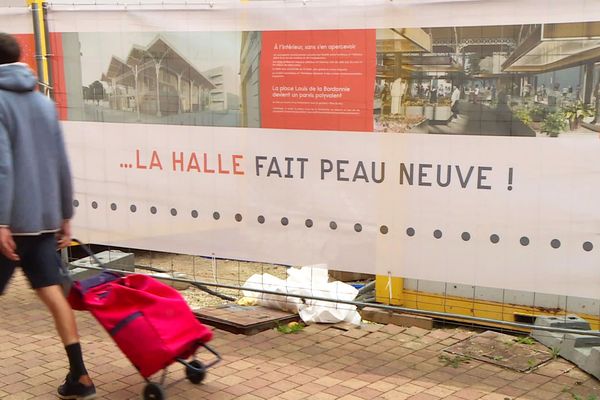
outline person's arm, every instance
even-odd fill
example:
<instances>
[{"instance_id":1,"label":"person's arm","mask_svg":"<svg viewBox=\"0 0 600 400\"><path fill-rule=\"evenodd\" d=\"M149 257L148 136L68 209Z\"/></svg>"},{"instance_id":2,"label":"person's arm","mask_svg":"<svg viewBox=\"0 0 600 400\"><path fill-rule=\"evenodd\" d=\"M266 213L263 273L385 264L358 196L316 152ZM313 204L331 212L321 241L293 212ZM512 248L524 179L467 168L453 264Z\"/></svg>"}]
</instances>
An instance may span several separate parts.
<instances>
[{"instance_id":1,"label":"person's arm","mask_svg":"<svg viewBox=\"0 0 600 400\"><path fill-rule=\"evenodd\" d=\"M61 196L61 209L63 221L58 237L58 242L60 249L68 246L71 240L71 233L70 220L73 216L74 212L73 203L73 191L72 178L68 158L66 151L61 126L57 118L55 127L56 135L56 142L58 147L59 165L60 192Z\"/></svg>"},{"instance_id":2,"label":"person's arm","mask_svg":"<svg viewBox=\"0 0 600 400\"><path fill-rule=\"evenodd\" d=\"M13 162L11 142L6 128L2 120L2 116L0 113L0 252L9 259L17 261L16 246L10 230L12 206L13 202L14 183Z\"/></svg>"},{"instance_id":3,"label":"person's arm","mask_svg":"<svg viewBox=\"0 0 600 400\"><path fill-rule=\"evenodd\" d=\"M10 222L13 199L13 161L11 143L8 134L8 132L2 120L2 116L0 113L0 227L10 227Z\"/></svg>"}]
</instances>

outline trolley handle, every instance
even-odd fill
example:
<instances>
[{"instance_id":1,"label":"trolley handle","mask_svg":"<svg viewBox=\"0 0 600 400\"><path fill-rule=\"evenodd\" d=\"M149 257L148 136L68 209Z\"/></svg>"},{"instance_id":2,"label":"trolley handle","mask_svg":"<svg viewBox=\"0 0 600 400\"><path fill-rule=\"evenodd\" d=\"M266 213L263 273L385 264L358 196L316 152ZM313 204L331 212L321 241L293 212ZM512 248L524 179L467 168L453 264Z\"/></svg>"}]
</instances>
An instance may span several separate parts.
<instances>
[{"instance_id":1,"label":"trolley handle","mask_svg":"<svg viewBox=\"0 0 600 400\"><path fill-rule=\"evenodd\" d=\"M84 250L87 255L93 259L95 263L96 263L104 270L108 269L107 268L105 264L97 258L97 257L91 250L88 246L84 244L76 238L72 238L71 241L76 243Z\"/></svg>"},{"instance_id":2,"label":"trolley handle","mask_svg":"<svg viewBox=\"0 0 600 400\"><path fill-rule=\"evenodd\" d=\"M98 259L88 246L84 244L77 239L72 239L72 241L78 244L102 269L100 273L85 279L81 280L77 283L78 290L82 295L86 293L91 289L104 284L120 279L122 275L116 272L109 271L104 263Z\"/></svg>"},{"instance_id":3,"label":"trolley handle","mask_svg":"<svg viewBox=\"0 0 600 400\"><path fill-rule=\"evenodd\" d=\"M181 358L176 358L176 362L177 361L182 364L187 368L198 373L202 373L207 369L219 363L222 359L221 355L213 349L207 345L203 343L199 344L205 348L217 358L209 362L205 363L197 363L193 361L191 363Z\"/></svg>"}]
</instances>

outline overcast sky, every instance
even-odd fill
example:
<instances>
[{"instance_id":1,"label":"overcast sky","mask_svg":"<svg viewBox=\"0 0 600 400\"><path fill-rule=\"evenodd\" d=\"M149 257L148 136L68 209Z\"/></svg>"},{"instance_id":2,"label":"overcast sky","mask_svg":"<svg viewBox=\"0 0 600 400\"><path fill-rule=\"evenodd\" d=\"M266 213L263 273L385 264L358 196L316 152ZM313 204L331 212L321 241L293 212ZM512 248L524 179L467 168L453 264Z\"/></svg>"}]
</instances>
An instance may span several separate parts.
<instances>
[{"instance_id":1,"label":"overcast sky","mask_svg":"<svg viewBox=\"0 0 600 400\"><path fill-rule=\"evenodd\" d=\"M241 32L161 32L160 36L172 46L178 53L184 57L198 70L202 72L215 67L224 66L230 67L234 74L239 73L241 37ZM133 33L129 32L121 33L78 33L81 46L82 84L86 86L92 82L100 79L102 74L107 71L112 55L116 56L125 61L133 45L145 47L149 45L159 33Z\"/></svg>"}]
</instances>

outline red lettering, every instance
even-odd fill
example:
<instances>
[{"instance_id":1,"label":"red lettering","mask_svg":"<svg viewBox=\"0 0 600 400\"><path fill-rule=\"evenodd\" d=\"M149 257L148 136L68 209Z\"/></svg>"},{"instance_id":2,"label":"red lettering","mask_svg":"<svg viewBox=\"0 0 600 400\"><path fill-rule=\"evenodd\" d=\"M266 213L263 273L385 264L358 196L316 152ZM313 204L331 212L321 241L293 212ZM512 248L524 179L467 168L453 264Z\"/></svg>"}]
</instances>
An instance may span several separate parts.
<instances>
[{"instance_id":1,"label":"red lettering","mask_svg":"<svg viewBox=\"0 0 600 400\"><path fill-rule=\"evenodd\" d=\"M144 165L140 163L140 150L138 149L136 149L136 168L141 169L147 169L147 166Z\"/></svg>"},{"instance_id":2,"label":"red lettering","mask_svg":"<svg viewBox=\"0 0 600 400\"><path fill-rule=\"evenodd\" d=\"M192 170L196 170L197 172L201 172L198 160L195 152L192 152L191 154L187 168L187 172L189 172Z\"/></svg>"},{"instance_id":3,"label":"red lettering","mask_svg":"<svg viewBox=\"0 0 600 400\"><path fill-rule=\"evenodd\" d=\"M218 157L218 168L219 174L228 174L231 172L228 170L224 170L222 167L222 156L219 152Z\"/></svg>"},{"instance_id":4,"label":"red lettering","mask_svg":"<svg viewBox=\"0 0 600 400\"><path fill-rule=\"evenodd\" d=\"M204 172L207 173L215 173L215 170L213 169L209 169L208 166L208 157L207 153L205 153L203 154L203 158Z\"/></svg>"},{"instance_id":5,"label":"red lettering","mask_svg":"<svg viewBox=\"0 0 600 400\"><path fill-rule=\"evenodd\" d=\"M163 169L158 153L155 151L153 151L150 164L149 167L149 169L158 168L158 169L163 170Z\"/></svg>"},{"instance_id":6,"label":"red lettering","mask_svg":"<svg viewBox=\"0 0 600 400\"><path fill-rule=\"evenodd\" d=\"M177 158L177 153L173 151L172 155L173 171L177 171L177 166L179 166L179 168L182 172L184 167L184 162L183 158L184 158L183 152L179 152L179 158Z\"/></svg>"},{"instance_id":7,"label":"red lettering","mask_svg":"<svg viewBox=\"0 0 600 400\"><path fill-rule=\"evenodd\" d=\"M232 155L233 170L233 174L236 175L244 175L245 173L243 170L239 169L240 165L238 161L239 158L239 160L243 159L243 155Z\"/></svg>"}]
</instances>

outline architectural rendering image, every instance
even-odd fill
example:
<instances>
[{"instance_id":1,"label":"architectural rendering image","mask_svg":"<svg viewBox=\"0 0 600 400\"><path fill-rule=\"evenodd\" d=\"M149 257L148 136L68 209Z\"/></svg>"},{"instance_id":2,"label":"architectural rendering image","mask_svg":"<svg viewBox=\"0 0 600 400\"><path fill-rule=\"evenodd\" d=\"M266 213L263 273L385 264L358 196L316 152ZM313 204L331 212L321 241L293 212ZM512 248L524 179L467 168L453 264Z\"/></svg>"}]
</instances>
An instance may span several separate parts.
<instances>
[{"instance_id":1,"label":"architectural rendering image","mask_svg":"<svg viewBox=\"0 0 600 400\"><path fill-rule=\"evenodd\" d=\"M585 23L398 29L377 30L377 72L374 107L375 130L379 132L399 132L517 136L555 136L570 134L597 137L600 126L598 117L600 105L600 22Z\"/></svg>"},{"instance_id":2,"label":"architectural rendering image","mask_svg":"<svg viewBox=\"0 0 600 400\"><path fill-rule=\"evenodd\" d=\"M167 34L154 34L150 41L139 43L132 43L125 58L113 53L107 61L82 57L82 75L91 76L88 80L83 79L84 120L111 122L133 122L215 126L240 126L239 78L237 72L236 57L220 65L214 65L212 44L216 45L220 40L207 41L199 33L197 38L189 38L183 47L188 49L188 57L174 43L182 41L176 36L171 43ZM91 62L108 63L99 76L84 73L91 68ZM203 53L194 52L189 46L189 39L202 42L208 51ZM84 43L92 43L99 39L98 35L94 38L85 38L90 35L81 34ZM83 55L88 50L82 45ZM139 36L148 37L148 33Z\"/></svg>"}]
</instances>

